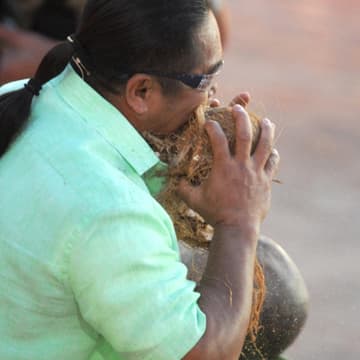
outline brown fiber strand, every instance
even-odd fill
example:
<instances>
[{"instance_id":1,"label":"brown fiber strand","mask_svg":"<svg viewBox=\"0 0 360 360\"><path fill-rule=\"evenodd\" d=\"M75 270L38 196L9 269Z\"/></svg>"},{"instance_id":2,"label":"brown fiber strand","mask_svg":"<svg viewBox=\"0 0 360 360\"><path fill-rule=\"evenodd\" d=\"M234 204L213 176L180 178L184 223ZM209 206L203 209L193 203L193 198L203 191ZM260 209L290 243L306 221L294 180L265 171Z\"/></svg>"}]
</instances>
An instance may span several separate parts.
<instances>
[{"instance_id":1,"label":"brown fiber strand","mask_svg":"<svg viewBox=\"0 0 360 360\"><path fill-rule=\"evenodd\" d=\"M178 132L165 136L160 136L147 132L142 133L145 139L159 156L162 161L168 164L167 174L160 174L167 177L167 184L157 198L169 214L174 224L178 239L185 241L192 247L199 247L208 249L213 233L213 228L198 214L189 208L176 194L176 189L181 178L185 178L195 186L201 184L209 175L212 164L212 153L210 141L203 126L206 120L214 120L220 124L228 140L231 153L234 154L235 148L235 126L231 109L227 107L209 108L199 107L192 117ZM258 331L260 314L265 296L265 280L263 270L260 264L256 258L254 273L253 303L248 330L248 337L255 343L256 336ZM252 126L253 139L251 152L253 152L258 142L261 133L259 118L250 112L250 118Z\"/></svg>"}]
</instances>

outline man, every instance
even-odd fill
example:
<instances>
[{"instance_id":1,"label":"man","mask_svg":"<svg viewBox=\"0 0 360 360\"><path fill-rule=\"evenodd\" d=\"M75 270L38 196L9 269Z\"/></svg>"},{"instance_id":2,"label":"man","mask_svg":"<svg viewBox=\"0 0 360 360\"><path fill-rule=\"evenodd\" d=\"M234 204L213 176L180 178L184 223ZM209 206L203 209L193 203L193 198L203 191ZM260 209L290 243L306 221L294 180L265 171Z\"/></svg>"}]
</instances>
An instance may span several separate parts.
<instances>
[{"instance_id":1,"label":"man","mask_svg":"<svg viewBox=\"0 0 360 360\"><path fill-rule=\"evenodd\" d=\"M9 359L167 359L238 359L246 335L251 309L255 252L261 224L269 208L271 181L278 166L279 156L273 149L274 125L265 118L262 123L262 135L254 155L250 157L251 129L248 113L239 105L234 105L233 114L236 125L236 152L231 156L224 134L216 123L210 121L205 125L212 144L214 159L212 171L207 181L196 188L183 181L178 190L183 199L215 229L206 270L199 286L186 279L186 268L180 260L176 236L168 215L152 196L160 189L155 174L163 165L140 135L144 130L166 135L183 125L198 106L208 101L208 91L223 59L218 25L205 0L148 1L144 0L88 0L76 34L54 48L46 55L32 79L4 85L0 102L0 229L0 272L3 280L0 284L0 358Z\"/></svg>"}]
</instances>

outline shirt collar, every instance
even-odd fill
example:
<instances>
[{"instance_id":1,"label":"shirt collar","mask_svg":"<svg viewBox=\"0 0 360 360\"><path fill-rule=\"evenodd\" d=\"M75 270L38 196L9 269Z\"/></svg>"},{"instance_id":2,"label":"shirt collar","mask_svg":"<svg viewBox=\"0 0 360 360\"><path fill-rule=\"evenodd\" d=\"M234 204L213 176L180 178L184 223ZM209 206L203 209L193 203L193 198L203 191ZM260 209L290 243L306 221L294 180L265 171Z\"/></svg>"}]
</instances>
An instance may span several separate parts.
<instances>
[{"instance_id":1,"label":"shirt collar","mask_svg":"<svg viewBox=\"0 0 360 360\"><path fill-rule=\"evenodd\" d=\"M80 114L82 118L97 130L105 139L105 140L117 150L135 170L141 176L160 161L148 144L122 113L106 100L84 81L78 75L69 64L60 76L51 81L51 83L60 95L74 110Z\"/></svg>"}]
</instances>

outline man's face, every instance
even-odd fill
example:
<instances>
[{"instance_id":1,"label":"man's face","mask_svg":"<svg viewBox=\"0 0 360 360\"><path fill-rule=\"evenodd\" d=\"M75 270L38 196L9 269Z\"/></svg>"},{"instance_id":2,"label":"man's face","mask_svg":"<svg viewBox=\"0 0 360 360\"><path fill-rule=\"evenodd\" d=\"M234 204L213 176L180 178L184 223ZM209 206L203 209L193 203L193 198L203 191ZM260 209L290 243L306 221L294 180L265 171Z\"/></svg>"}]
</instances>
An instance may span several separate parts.
<instances>
[{"instance_id":1,"label":"man's face","mask_svg":"<svg viewBox=\"0 0 360 360\"><path fill-rule=\"evenodd\" d=\"M197 107L208 102L208 92L199 90L183 85L175 96L167 96L163 93L159 83L159 91L157 96L153 101L150 113L150 117L147 122L149 130L159 134L166 134L174 131L186 122ZM209 13L209 19L199 32L198 37L198 44L204 63L200 67L193 70L192 74L205 74L212 73L214 69L222 60L222 50L219 32L217 23L212 13Z\"/></svg>"}]
</instances>

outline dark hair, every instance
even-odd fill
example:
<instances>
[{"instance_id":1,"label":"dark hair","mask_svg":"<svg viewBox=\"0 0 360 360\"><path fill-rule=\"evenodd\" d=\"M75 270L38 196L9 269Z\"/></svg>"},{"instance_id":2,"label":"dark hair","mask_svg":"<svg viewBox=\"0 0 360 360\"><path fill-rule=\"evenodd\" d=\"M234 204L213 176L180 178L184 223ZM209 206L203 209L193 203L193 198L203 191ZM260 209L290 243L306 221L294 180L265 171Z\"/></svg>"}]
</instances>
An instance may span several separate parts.
<instances>
[{"instance_id":1,"label":"dark hair","mask_svg":"<svg viewBox=\"0 0 360 360\"><path fill-rule=\"evenodd\" d=\"M91 75L84 78L91 86L98 90L104 89L114 92L120 91L129 78L123 74L132 74L143 71L182 72L190 72L203 61L202 55L197 48L196 33L208 17L209 8L206 0L88 0L84 8L75 37L75 44L64 42L52 49L43 59L33 79L41 86L57 75L63 70L73 55L78 56ZM28 87L0 96L0 156L5 152L9 145L23 127L29 115L34 93ZM176 91L176 81L164 79L158 79L164 90L169 93Z\"/></svg>"}]
</instances>

